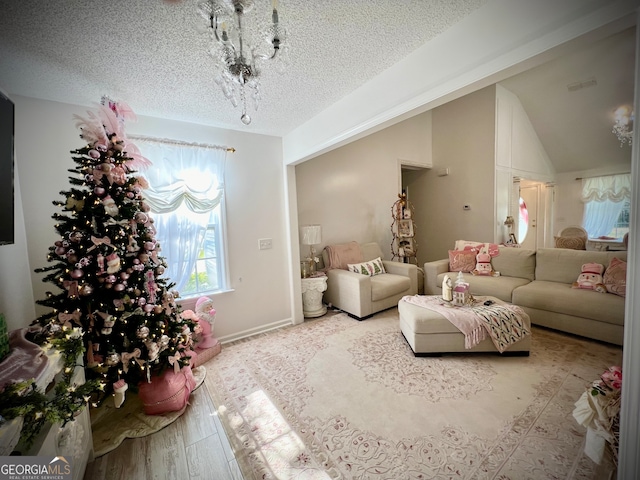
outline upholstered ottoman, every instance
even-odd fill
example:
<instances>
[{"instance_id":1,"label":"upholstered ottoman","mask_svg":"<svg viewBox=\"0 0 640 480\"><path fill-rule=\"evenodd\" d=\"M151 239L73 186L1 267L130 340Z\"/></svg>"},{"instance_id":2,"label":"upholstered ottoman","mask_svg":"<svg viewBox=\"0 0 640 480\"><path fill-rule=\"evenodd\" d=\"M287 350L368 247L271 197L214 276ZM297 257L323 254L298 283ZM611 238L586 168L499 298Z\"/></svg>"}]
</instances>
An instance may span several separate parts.
<instances>
[{"instance_id":1,"label":"upholstered ottoman","mask_svg":"<svg viewBox=\"0 0 640 480\"><path fill-rule=\"evenodd\" d=\"M400 300L398 306L400 328L406 340L416 356L432 356L444 353L491 352L499 353L490 337L469 349L465 348L465 336L444 316L427 308ZM531 334L513 345L501 355L515 355L528 356L531 343ZM527 328L530 328L530 322L527 318Z\"/></svg>"}]
</instances>

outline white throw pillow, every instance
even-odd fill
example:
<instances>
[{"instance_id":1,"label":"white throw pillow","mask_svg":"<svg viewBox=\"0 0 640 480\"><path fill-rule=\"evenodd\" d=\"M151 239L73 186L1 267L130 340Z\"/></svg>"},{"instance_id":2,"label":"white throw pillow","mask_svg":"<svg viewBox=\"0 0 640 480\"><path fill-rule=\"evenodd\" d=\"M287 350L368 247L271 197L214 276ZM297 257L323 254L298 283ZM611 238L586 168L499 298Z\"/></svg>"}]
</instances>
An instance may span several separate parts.
<instances>
[{"instance_id":1,"label":"white throw pillow","mask_svg":"<svg viewBox=\"0 0 640 480\"><path fill-rule=\"evenodd\" d=\"M386 273L383 263L380 257L373 260L356 264L347 264L347 269L352 272L364 275L370 276L374 276L380 274Z\"/></svg>"}]
</instances>

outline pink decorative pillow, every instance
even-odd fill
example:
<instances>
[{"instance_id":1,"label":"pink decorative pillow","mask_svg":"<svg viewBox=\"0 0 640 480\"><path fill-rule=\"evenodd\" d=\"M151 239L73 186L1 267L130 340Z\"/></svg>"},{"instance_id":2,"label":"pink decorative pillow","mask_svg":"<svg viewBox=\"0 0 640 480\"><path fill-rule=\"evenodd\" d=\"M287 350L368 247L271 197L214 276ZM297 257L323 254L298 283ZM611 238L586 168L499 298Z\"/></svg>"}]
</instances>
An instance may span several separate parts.
<instances>
[{"instance_id":1,"label":"pink decorative pillow","mask_svg":"<svg viewBox=\"0 0 640 480\"><path fill-rule=\"evenodd\" d=\"M449 258L449 270L453 272L457 272L459 271L467 273L471 272L475 269L476 263L476 252L469 250L448 250Z\"/></svg>"},{"instance_id":2,"label":"pink decorative pillow","mask_svg":"<svg viewBox=\"0 0 640 480\"><path fill-rule=\"evenodd\" d=\"M612 258L605 272L603 278L603 282L606 288L607 292L615 294L620 296L625 297L626 293L626 274L627 262L624 261L617 258Z\"/></svg>"},{"instance_id":3,"label":"pink decorative pillow","mask_svg":"<svg viewBox=\"0 0 640 480\"><path fill-rule=\"evenodd\" d=\"M606 293L606 289L603 280L602 274L604 270L604 266L601 264L592 262L583 264L581 268L581 274L578 276L577 281L572 284L572 288L592 290L602 293Z\"/></svg>"},{"instance_id":4,"label":"pink decorative pillow","mask_svg":"<svg viewBox=\"0 0 640 480\"><path fill-rule=\"evenodd\" d=\"M487 276L492 276L493 272L491 262L491 257L487 252L482 252L477 254L476 259L476 266L472 272L474 275Z\"/></svg>"}]
</instances>

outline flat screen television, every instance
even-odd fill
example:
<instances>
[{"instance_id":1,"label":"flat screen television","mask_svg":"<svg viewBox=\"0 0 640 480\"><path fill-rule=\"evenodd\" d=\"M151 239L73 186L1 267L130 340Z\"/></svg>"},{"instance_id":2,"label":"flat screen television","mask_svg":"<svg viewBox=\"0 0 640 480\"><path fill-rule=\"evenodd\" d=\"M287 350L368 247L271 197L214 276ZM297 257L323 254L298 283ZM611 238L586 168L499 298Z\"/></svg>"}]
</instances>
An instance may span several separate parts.
<instances>
[{"instance_id":1,"label":"flat screen television","mask_svg":"<svg viewBox=\"0 0 640 480\"><path fill-rule=\"evenodd\" d=\"M15 214L14 197L14 143L15 123L14 119L15 111L15 107L13 102L0 88L0 245L14 244L14 218Z\"/></svg>"}]
</instances>

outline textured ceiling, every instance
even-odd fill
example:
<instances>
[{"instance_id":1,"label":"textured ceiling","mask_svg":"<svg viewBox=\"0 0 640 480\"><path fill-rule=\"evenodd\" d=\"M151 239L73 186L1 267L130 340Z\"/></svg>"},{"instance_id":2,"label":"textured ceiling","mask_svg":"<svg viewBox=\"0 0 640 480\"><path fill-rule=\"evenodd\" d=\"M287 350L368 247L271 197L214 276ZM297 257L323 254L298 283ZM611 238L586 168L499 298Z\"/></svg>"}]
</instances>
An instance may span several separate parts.
<instances>
[{"instance_id":1,"label":"textured ceiling","mask_svg":"<svg viewBox=\"0 0 640 480\"><path fill-rule=\"evenodd\" d=\"M91 107L104 95L126 102L140 115L172 119L255 133L283 136L338 101L418 47L486 4L490 0L279 0L280 21L289 30L290 66L282 75L267 67L262 72L262 99L257 112L249 111L254 121L247 127L240 122L241 109L232 107L213 80L212 60L207 54L206 22L198 13L198 0L0 0L0 87L9 93ZM565 49L562 56L500 82L519 97L558 173L598 168L607 165L629 165L631 149L627 146L621 148L611 132L613 111L621 104L632 104L634 92L635 34L634 27L593 43L581 42L578 50ZM271 4L268 0L256 0L255 13L268 21ZM597 85L569 93L567 85L595 78Z\"/></svg>"},{"instance_id":2,"label":"textured ceiling","mask_svg":"<svg viewBox=\"0 0 640 480\"><path fill-rule=\"evenodd\" d=\"M484 4L487 0L347 0L283 0L279 2L280 22L288 29L290 38L290 67L281 75L268 68L262 71L262 98L257 111L248 111L254 120L248 128L240 122L240 108L233 108L214 82L211 70L213 62L207 53L205 20L197 13L197 0L168 1L164 0L0 0L0 84L8 93L90 106L104 94L127 103L139 114L281 136L308 120L464 17ZM265 19L270 18L270 0L256 0L255 13L263 9Z\"/></svg>"}]
</instances>

